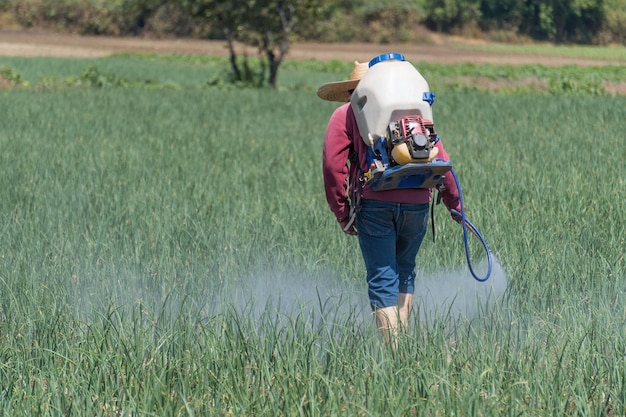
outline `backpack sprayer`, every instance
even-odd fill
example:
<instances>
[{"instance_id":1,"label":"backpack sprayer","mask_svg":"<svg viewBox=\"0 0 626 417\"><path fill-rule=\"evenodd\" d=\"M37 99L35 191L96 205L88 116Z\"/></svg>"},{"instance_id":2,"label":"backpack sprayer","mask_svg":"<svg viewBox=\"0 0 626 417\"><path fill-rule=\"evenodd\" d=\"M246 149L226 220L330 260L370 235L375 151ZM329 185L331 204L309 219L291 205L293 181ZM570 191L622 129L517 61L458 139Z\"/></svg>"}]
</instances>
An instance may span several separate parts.
<instances>
[{"instance_id":1,"label":"backpack sprayer","mask_svg":"<svg viewBox=\"0 0 626 417\"><path fill-rule=\"evenodd\" d=\"M378 56L370 61L368 70L359 82L350 99L351 103L362 138L368 147L367 160L369 170L363 174L364 183L375 191L409 188L433 188L442 184L445 175L449 173L453 176L459 193L461 211L451 210L452 217L462 225L467 263L473 277L480 282L486 281L491 275L492 265L491 253L483 237L475 226L466 218L460 184L450 161L437 157L438 149L434 146L440 139L435 130L432 115L432 105L436 96L429 89L428 83L414 66L405 60L402 54L390 53ZM468 229L479 239L487 254L488 270L484 277L480 277L475 273L470 260L468 237Z\"/></svg>"}]
</instances>

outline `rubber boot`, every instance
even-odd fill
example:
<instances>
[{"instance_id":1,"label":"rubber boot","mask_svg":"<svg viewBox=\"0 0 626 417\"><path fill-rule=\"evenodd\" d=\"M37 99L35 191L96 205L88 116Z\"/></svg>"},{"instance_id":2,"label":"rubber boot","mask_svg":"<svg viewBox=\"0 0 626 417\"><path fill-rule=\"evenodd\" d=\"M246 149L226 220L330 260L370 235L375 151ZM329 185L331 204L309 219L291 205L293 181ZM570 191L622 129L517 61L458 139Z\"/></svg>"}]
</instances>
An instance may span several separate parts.
<instances>
[{"instance_id":1,"label":"rubber boot","mask_svg":"<svg viewBox=\"0 0 626 417\"><path fill-rule=\"evenodd\" d=\"M386 342L391 345L393 349L397 348L398 324L398 306L392 306L390 307L381 308L375 310L375 316L376 326L378 330L385 339Z\"/></svg>"},{"instance_id":2,"label":"rubber boot","mask_svg":"<svg viewBox=\"0 0 626 417\"><path fill-rule=\"evenodd\" d=\"M409 317L411 311L413 300L413 294L405 293L400 293L398 297L398 306L399 312L398 312L401 328L402 331L406 333L408 331Z\"/></svg>"}]
</instances>

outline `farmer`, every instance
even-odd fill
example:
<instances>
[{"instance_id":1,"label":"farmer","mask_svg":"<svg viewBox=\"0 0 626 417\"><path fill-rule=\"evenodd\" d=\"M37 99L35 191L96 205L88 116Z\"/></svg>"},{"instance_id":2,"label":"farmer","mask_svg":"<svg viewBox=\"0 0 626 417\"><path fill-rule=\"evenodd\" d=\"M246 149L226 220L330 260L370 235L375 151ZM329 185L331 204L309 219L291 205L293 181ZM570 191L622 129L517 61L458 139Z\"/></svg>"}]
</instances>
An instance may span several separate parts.
<instances>
[{"instance_id":1,"label":"farmer","mask_svg":"<svg viewBox=\"0 0 626 417\"><path fill-rule=\"evenodd\" d=\"M350 206L359 199L349 197L360 190L359 174L368 170L366 158L367 146L363 141L349 100L360 79L368 69L368 64L355 62L349 80L327 83L318 88L317 94L321 99L344 103L333 112L328 123L324 139L322 168L326 199L343 232L349 235L357 235L367 274L368 295L377 328L387 341L397 343L395 337L400 329L406 332L414 293L416 257L427 229L431 189L412 188L374 191L366 185L362 187L359 207ZM460 211L459 195L454 179L449 174L440 188L442 199L448 210L454 209ZM442 143L437 141L438 158L449 160ZM356 217L354 224L351 217L351 207Z\"/></svg>"}]
</instances>

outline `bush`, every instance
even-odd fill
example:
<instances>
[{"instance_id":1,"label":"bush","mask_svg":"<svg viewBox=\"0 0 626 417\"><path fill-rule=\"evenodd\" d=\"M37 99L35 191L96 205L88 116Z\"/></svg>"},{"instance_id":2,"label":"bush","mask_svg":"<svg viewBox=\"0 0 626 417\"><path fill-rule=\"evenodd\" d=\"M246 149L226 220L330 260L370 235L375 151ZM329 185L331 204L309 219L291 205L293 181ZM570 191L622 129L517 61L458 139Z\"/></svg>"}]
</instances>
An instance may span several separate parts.
<instances>
[{"instance_id":1,"label":"bush","mask_svg":"<svg viewBox=\"0 0 626 417\"><path fill-rule=\"evenodd\" d=\"M422 23L425 17L421 9L400 4L389 3L389 4L366 5L360 8L351 6L346 8L339 7L328 9L327 18L317 24L317 34L307 34L315 36L317 41L326 42L364 42L387 43L402 42L425 43L432 43L431 36Z\"/></svg>"},{"instance_id":2,"label":"bush","mask_svg":"<svg viewBox=\"0 0 626 417\"><path fill-rule=\"evenodd\" d=\"M183 13L182 9L173 2L158 1L114 0L0 0L7 2L6 9L14 15L18 23L26 28L37 27L52 29L65 32L95 35L138 35L146 33L157 36L171 35L182 36L190 36L193 32L191 19Z\"/></svg>"},{"instance_id":3,"label":"bush","mask_svg":"<svg viewBox=\"0 0 626 417\"><path fill-rule=\"evenodd\" d=\"M585 3L555 6L537 0L496 2L492 0L406 0L402 1L382 0L319 0L319 20L302 22L292 33L300 39L325 42L366 42L387 43L398 42L431 43L432 39L425 27L435 31L489 39L521 41L526 37L538 40L602 44L615 43L626 43L626 0L591 0ZM144 35L158 37L172 36L222 39L222 32L214 19L205 17L194 19L179 0L0 0L0 12L11 16L8 21L15 21L24 28L37 27L83 34L133 36Z\"/></svg>"},{"instance_id":4,"label":"bush","mask_svg":"<svg viewBox=\"0 0 626 417\"><path fill-rule=\"evenodd\" d=\"M22 84L22 77L20 73L16 71L10 67L4 66L0 68L0 88L6 88L14 86L18 86Z\"/></svg>"},{"instance_id":5,"label":"bush","mask_svg":"<svg viewBox=\"0 0 626 417\"><path fill-rule=\"evenodd\" d=\"M605 6L606 8L606 21L602 28L595 38L595 43L600 44L618 43L626 45L626 1L622 0L611 0L606 2Z\"/></svg>"},{"instance_id":6,"label":"bush","mask_svg":"<svg viewBox=\"0 0 626 417\"><path fill-rule=\"evenodd\" d=\"M106 0L87 2L80 0L13 0L7 8L13 13L18 23L25 27L40 27L84 34L97 34L118 35L123 33L120 26L120 1Z\"/></svg>"}]
</instances>

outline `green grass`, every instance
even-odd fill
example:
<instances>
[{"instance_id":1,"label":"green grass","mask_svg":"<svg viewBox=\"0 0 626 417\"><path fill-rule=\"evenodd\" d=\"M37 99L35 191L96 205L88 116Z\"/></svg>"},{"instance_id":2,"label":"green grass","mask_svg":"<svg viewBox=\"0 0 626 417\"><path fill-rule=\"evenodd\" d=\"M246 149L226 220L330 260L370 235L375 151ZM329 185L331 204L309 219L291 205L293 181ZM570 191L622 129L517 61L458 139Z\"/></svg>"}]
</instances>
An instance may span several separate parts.
<instances>
[{"instance_id":1,"label":"green grass","mask_svg":"<svg viewBox=\"0 0 626 417\"><path fill-rule=\"evenodd\" d=\"M626 97L571 92L567 94L465 92L442 88L435 106L435 123L456 166L471 220L479 227L507 274L507 295L497 304L475 306L476 314L460 319L417 302L410 333L401 338L398 353L393 355L378 338L366 310L364 272L356 240L342 234L325 203L320 170L321 147L325 124L336 104L320 101L313 92L318 80L336 76L310 67L285 69L285 80L298 80L304 70L317 74L312 83L279 91L201 88L203 63L165 65L157 72L154 61L118 58L106 72L132 79L149 78L177 84L178 88L58 86L54 88L12 88L0 93L0 340L0 410L7 415L621 415L626 412L625 263L623 254L625 227L623 125ZM460 228L438 207L436 244L426 238L418 262L421 273L430 276L441 271L466 271ZM30 83L49 66L61 78L79 75L85 62L37 60L11 61ZM476 261L481 258L480 248L472 241ZM417 320L423 313L433 319L428 323Z\"/></svg>"},{"instance_id":2,"label":"green grass","mask_svg":"<svg viewBox=\"0 0 626 417\"><path fill-rule=\"evenodd\" d=\"M540 44L535 43L524 45L500 44L472 45L470 44L455 44L453 47L464 50L469 50L518 54L530 54L545 55L602 60L613 61L617 64L623 64L626 60L626 49L622 46L606 46L602 47L598 46L566 45Z\"/></svg>"},{"instance_id":3,"label":"green grass","mask_svg":"<svg viewBox=\"0 0 626 417\"><path fill-rule=\"evenodd\" d=\"M227 59L207 56L168 54L127 54L95 59L73 59L0 57L0 76L23 88L50 89L80 86L110 87L115 86L160 89L201 89L212 88L233 89L232 85L226 80L230 67ZM474 64L448 65L414 62L417 67L429 81L432 89L437 93L448 90L468 92L481 91L514 92L514 93L540 91L558 94L565 92L579 92L604 95L611 86L626 85L626 65L611 65L587 67L572 65L556 67L540 65L512 65ZM313 93L322 83L345 79L352 69L352 63L339 61L323 62L315 60L299 61L286 60L281 66L278 83L281 90L298 90ZM260 60L252 56L247 62L253 71L260 71Z\"/></svg>"}]
</instances>

